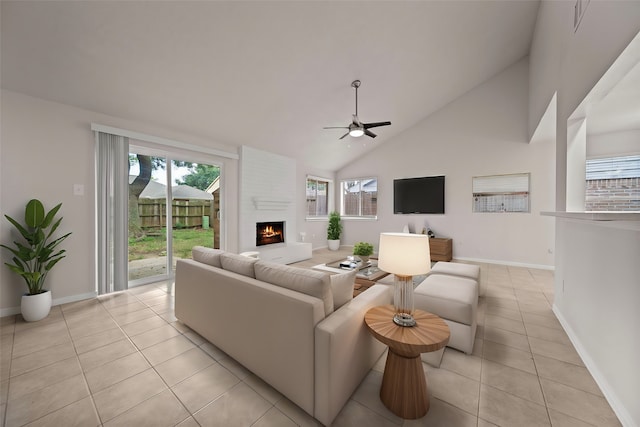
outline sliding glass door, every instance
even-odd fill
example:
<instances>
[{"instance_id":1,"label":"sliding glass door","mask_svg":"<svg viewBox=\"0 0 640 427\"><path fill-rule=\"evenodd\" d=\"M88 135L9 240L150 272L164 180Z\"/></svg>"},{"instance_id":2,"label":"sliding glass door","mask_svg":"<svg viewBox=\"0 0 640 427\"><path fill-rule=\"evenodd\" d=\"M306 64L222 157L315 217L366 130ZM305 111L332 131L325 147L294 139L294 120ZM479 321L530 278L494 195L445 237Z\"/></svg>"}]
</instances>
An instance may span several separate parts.
<instances>
[{"instance_id":1,"label":"sliding glass door","mask_svg":"<svg viewBox=\"0 0 640 427\"><path fill-rule=\"evenodd\" d=\"M219 247L220 231L219 220L220 166L173 158L170 154L132 145L130 149L129 164L128 275L130 287L173 277L177 258L191 258L191 250L193 246Z\"/></svg>"}]
</instances>

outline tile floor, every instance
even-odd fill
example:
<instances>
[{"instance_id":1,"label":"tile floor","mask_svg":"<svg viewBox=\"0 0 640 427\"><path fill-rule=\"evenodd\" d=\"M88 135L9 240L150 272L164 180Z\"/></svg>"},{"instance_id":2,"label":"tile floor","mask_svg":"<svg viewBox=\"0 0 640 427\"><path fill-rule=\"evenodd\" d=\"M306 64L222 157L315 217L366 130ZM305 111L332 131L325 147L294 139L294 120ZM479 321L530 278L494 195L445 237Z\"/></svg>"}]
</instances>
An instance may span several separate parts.
<instances>
[{"instance_id":1,"label":"tile floor","mask_svg":"<svg viewBox=\"0 0 640 427\"><path fill-rule=\"evenodd\" d=\"M98 298L54 307L47 319L36 323L24 323L19 315L0 319L0 418L4 426L214 426L314 426L317 422L217 348L177 321L173 313L172 283L157 283ZM446 349L440 369L424 364L431 396L431 409L425 418L410 421L397 418L381 404L378 396L385 356L377 363L335 420L333 426L551 426L607 426L620 424L551 311L553 295L553 274L548 271L483 264L478 333L473 355ZM335 252L317 251L313 259L299 264L306 267L333 260Z\"/></svg>"}]
</instances>

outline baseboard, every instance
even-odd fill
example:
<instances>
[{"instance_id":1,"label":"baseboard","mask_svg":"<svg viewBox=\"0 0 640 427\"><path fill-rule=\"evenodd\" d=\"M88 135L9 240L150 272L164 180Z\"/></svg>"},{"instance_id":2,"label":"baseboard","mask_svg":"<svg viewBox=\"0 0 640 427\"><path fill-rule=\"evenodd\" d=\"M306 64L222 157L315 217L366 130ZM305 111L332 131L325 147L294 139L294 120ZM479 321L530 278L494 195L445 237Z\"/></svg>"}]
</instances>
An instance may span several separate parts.
<instances>
[{"instance_id":1,"label":"baseboard","mask_svg":"<svg viewBox=\"0 0 640 427\"><path fill-rule=\"evenodd\" d=\"M495 260L491 260L475 258L463 257L454 257L453 261L457 260L464 261L481 263L512 266L515 267L519 267L539 269L546 270L555 271L555 266L551 265L544 265L524 263L507 261Z\"/></svg>"},{"instance_id":2,"label":"baseboard","mask_svg":"<svg viewBox=\"0 0 640 427\"><path fill-rule=\"evenodd\" d=\"M55 299L51 302L53 306L69 303L83 300L97 297L97 295L98 295L96 291L92 292L83 294L60 298Z\"/></svg>"},{"instance_id":3,"label":"baseboard","mask_svg":"<svg viewBox=\"0 0 640 427\"><path fill-rule=\"evenodd\" d=\"M570 340L593 378L600 388L605 398L620 421L623 426L628 427L636 426L631 415L620 401L608 382L581 342L577 337L570 325L563 316L558 307L554 304L552 309L565 331Z\"/></svg>"},{"instance_id":4,"label":"baseboard","mask_svg":"<svg viewBox=\"0 0 640 427\"><path fill-rule=\"evenodd\" d=\"M0 317L4 317L14 315L19 314L21 310L20 307L10 307L8 308L0 309Z\"/></svg>"},{"instance_id":5,"label":"baseboard","mask_svg":"<svg viewBox=\"0 0 640 427\"><path fill-rule=\"evenodd\" d=\"M55 306L68 303L79 301L92 298L97 297L97 292L94 291L89 293L60 298L52 300L52 306ZM10 316L13 315L20 314L22 308L18 307L12 307L0 309L0 317Z\"/></svg>"}]
</instances>

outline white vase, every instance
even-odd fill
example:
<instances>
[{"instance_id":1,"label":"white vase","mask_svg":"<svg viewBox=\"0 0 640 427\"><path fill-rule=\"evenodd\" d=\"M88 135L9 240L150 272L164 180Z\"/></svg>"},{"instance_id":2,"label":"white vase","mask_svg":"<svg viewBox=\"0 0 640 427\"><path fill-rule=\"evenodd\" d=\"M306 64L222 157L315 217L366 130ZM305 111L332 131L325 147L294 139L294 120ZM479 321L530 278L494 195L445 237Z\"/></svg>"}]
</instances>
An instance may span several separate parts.
<instances>
[{"instance_id":1,"label":"white vase","mask_svg":"<svg viewBox=\"0 0 640 427\"><path fill-rule=\"evenodd\" d=\"M328 249L334 251L339 250L340 246L340 240L328 240Z\"/></svg>"},{"instance_id":2,"label":"white vase","mask_svg":"<svg viewBox=\"0 0 640 427\"><path fill-rule=\"evenodd\" d=\"M51 292L47 290L39 294L31 295L26 294L22 296L21 303L21 313L24 320L29 322L41 320L48 316L51 308L52 301Z\"/></svg>"}]
</instances>

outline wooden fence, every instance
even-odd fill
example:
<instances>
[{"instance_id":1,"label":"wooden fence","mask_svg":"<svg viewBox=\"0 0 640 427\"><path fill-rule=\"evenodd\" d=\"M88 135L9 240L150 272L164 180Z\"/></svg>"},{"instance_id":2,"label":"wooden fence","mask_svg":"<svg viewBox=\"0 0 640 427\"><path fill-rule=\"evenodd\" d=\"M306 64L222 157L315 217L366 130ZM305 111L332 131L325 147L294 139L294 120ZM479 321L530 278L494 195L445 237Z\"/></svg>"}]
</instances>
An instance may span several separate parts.
<instances>
[{"instance_id":1,"label":"wooden fence","mask_svg":"<svg viewBox=\"0 0 640 427\"><path fill-rule=\"evenodd\" d=\"M203 228L203 217L209 217L209 225L213 224L214 214L210 200L172 200L172 224L174 228ZM166 227L166 201L163 199L139 199L138 204L138 210L142 228L161 228Z\"/></svg>"}]
</instances>

